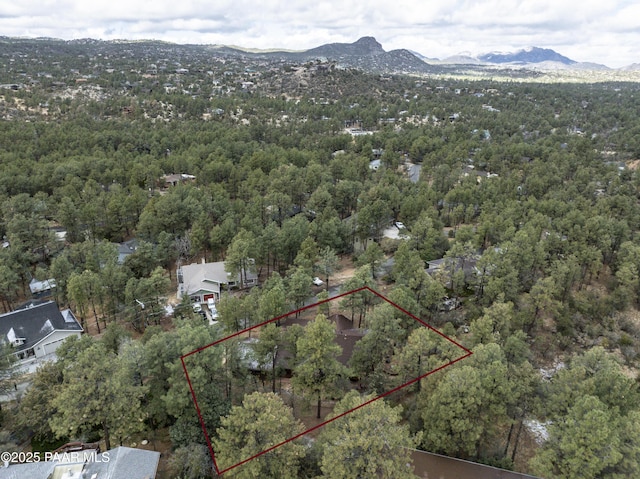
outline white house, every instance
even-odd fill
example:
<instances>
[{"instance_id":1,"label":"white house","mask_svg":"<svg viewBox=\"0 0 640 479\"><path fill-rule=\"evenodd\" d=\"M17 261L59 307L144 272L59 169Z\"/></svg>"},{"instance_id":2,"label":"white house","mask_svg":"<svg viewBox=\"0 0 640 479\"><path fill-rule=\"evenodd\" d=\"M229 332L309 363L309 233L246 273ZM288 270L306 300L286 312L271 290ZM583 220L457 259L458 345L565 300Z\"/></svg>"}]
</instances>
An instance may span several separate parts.
<instances>
[{"instance_id":1,"label":"white house","mask_svg":"<svg viewBox=\"0 0 640 479\"><path fill-rule=\"evenodd\" d=\"M196 263L179 267L177 272L178 282L178 287L177 296L179 300L185 295L189 296L192 302L197 303L207 303L209 299L219 300L221 292L228 288L234 288L240 286L240 275L233 276L225 271L224 262L215 262L213 263ZM244 279L244 287L251 287L256 285L258 280L257 275L253 272L249 270L245 270L243 275Z\"/></svg>"},{"instance_id":2,"label":"white house","mask_svg":"<svg viewBox=\"0 0 640 479\"><path fill-rule=\"evenodd\" d=\"M11 345L15 356L20 360L25 360L31 358L41 358L49 354L54 353L63 341L70 336L80 336L83 330L71 310L59 310L56 303L51 300L40 304L30 303L24 308L0 315L0 340Z\"/></svg>"}]
</instances>

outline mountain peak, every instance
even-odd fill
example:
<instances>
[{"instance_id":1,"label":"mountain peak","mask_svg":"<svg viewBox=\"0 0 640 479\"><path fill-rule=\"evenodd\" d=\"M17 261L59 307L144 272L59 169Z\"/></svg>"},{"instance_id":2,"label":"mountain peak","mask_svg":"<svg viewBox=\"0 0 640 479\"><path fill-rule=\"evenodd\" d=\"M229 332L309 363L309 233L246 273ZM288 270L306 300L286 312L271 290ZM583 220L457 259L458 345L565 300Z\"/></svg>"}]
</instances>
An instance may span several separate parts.
<instances>
[{"instance_id":1,"label":"mountain peak","mask_svg":"<svg viewBox=\"0 0 640 479\"><path fill-rule=\"evenodd\" d=\"M385 53L380 43L373 37L365 36L352 43L333 43L320 46L307 51L308 54L311 53L321 56L331 57L352 56L358 56L377 55Z\"/></svg>"},{"instance_id":2,"label":"mountain peak","mask_svg":"<svg viewBox=\"0 0 640 479\"><path fill-rule=\"evenodd\" d=\"M373 47L377 48L382 49L382 46L374 37L370 36L366 36L359 38L355 43L354 41L354 45L367 46Z\"/></svg>"},{"instance_id":3,"label":"mountain peak","mask_svg":"<svg viewBox=\"0 0 640 479\"><path fill-rule=\"evenodd\" d=\"M557 62L569 65L578 63L558 53L551 49L547 49L538 47L528 47L512 53L506 53L494 52L478 56L480 60L492 63L510 63L514 62L521 63L539 63L549 61Z\"/></svg>"}]
</instances>

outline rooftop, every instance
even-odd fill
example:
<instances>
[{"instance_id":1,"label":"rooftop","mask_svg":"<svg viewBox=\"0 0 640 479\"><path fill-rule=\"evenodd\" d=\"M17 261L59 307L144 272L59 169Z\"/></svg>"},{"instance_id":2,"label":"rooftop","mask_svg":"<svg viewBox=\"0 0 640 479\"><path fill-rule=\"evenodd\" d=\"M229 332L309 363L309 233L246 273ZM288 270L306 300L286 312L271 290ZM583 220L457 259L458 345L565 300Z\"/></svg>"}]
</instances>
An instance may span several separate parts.
<instances>
[{"instance_id":1,"label":"rooftop","mask_svg":"<svg viewBox=\"0 0 640 479\"><path fill-rule=\"evenodd\" d=\"M61 453L54 456L55 460L18 464L11 464L7 467L0 467L0 479L125 479L152 479L156 477L160 452L124 447L118 447L100 454L87 451L82 451L74 453Z\"/></svg>"},{"instance_id":2,"label":"rooftop","mask_svg":"<svg viewBox=\"0 0 640 479\"><path fill-rule=\"evenodd\" d=\"M208 291L220 291L219 287L230 282L233 283L240 281L239 275L234 277L225 271L225 262L216 262L212 263L197 263L181 266L178 271L179 280L184 284L183 292L187 294L191 294L201 290ZM245 281L253 281L257 280L257 275L248 270L245 273Z\"/></svg>"},{"instance_id":3,"label":"rooftop","mask_svg":"<svg viewBox=\"0 0 640 479\"><path fill-rule=\"evenodd\" d=\"M70 310L60 311L56 303L51 300L40 304L28 303L25 308L0 315L0 337L9 339L16 347L18 351L30 348L54 331L82 331L82 328Z\"/></svg>"}]
</instances>

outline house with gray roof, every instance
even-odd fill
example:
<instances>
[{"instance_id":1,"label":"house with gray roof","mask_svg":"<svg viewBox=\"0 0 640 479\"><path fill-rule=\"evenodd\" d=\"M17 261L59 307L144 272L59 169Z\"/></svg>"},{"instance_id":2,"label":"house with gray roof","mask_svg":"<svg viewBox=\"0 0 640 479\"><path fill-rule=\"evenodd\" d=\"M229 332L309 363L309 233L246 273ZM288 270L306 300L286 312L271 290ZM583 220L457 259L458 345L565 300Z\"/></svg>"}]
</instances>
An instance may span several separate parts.
<instances>
[{"instance_id":1,"label":"house with gray roof","mask_svg":"<svg viewBox=\"0 0 640 479\"><path fill-rule=\"evenodd\" d=\"M203 263L203 262L180 266L177 271L178 283L177 297L180 299L185 295L189 296L192 302L197 303L207 303L208 299L213 299L217 302L220 298L220 293L226 289L239 287L241 282L240 273L234 276L226 271L224 262ZM244 279L244 287L251 287L257 285L258 281L257 275L248 268L241 274Z\"/></svg>"},{"instance_id":2,"label":"house with gray roof","mask_svg":"<svg viewBox=\"0 0 640 479\"><path fill-rule=\"evenodd\" d=\"M55 301L47 301L42 303L31 302L21 309L0 315L0 340L11 345L15 356L20 360L24 360L32 358L41 358L55 352L62 342L70 336L80 336L83 329L69 308L60 312Z\"/></svg>"},{"instance_id":3,"label":"house with gray roof","mask_svg":"<svg viewBox=\"0 0 640 479\"><path fill-rule=\"evenodd\" d=\"M62 453L41 454L42 461L20 464L4 464L4 467L0 467L0 479L142 479L156 479L160 452L126 447L117 447L102 453L87 450ZM43 460L49 458L52 460Z\"/></svg>"},{"instance_id":4,"label":"house with gray roof","mask_svg":"<svg viewBox=\"0 0 640 479\"><path fill-rule=\"evenodd\" d=\"M118 264L124 264L126 258L136 252L139 245L138 240L134 238L134 239L120 243L116 243L118 255L118 261L117 259Z\"/></svg>"}]
</instances>

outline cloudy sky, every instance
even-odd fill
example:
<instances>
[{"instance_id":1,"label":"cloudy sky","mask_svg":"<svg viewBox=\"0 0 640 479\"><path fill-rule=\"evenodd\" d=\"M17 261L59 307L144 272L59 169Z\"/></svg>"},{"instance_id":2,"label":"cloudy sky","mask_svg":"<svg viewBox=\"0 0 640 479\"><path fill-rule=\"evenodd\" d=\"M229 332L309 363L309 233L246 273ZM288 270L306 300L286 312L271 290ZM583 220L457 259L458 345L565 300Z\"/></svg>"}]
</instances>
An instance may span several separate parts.
<instances>
[{"instance_id":1,"label":"cloudy sky","mask_svg":"<svg viewBox=\"0 0 640 479\"><path fill-rule=\"evenodd\" d=\"M633 0L372 0L365 1L306 0L23 0L3 1L0 7L0 36L119 39L159 39L179 43L226 44L257 48L306 49L332 42L352 42L363 36L374 36L386 50L406 48L430 57L444 58L461 52L484 53L491 51L513 51L528 46L550 48L577 61L591 61L619 68L640 61L640 2Z\"/></svg>"}]
</instances>

